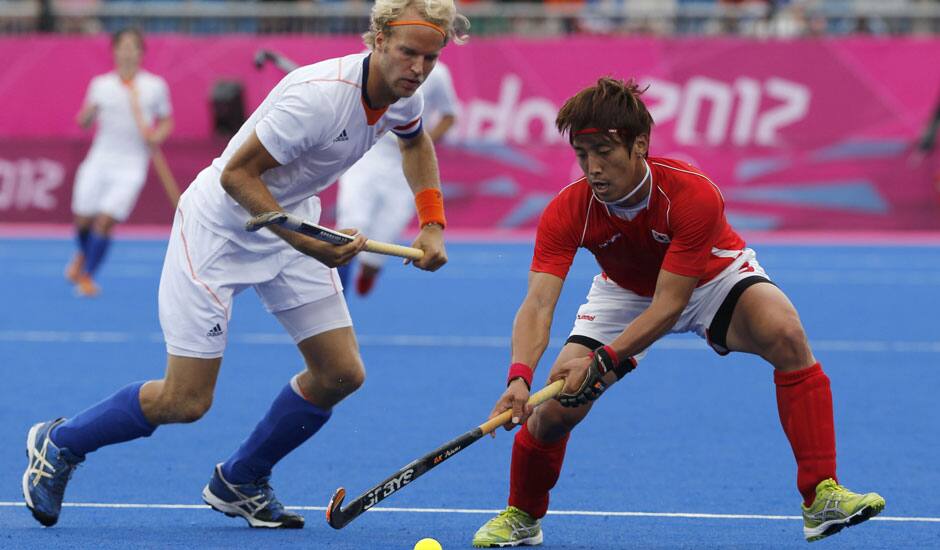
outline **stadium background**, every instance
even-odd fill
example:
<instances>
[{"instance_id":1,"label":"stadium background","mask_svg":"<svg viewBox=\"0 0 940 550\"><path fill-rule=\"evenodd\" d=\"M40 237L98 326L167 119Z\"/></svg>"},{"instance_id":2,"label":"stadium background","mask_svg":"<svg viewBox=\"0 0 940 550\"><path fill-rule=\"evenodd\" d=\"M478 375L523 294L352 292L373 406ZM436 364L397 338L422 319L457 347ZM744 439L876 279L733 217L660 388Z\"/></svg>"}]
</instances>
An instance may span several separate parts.
<instances>
[{"instance_id":1,"label":"stadium background","mask_svg":"<svg viewBox=\"0 0 940 550\"><path fill-rule=\"evenodd\" d=\"M684 158L701 167L720 184L728 200L730 221L741 230L837 231L940 230L940 197L936 156L923 154L932 147L931 123L940 102L940 41L936 37L940 6L937 2L785 2L693 3L627 1L535 4L469 3L462 7L474 21L473 40L465 47L448 47L441 58L452 67L461 106L457 127L439 150L452 232L531 231L542 208L562 184L576 177L577 168L552 124L557 108L571 93L605 74L635 78L651 86L646 97L655 119L652 154ZM270 48L303 64L360 49L360 40L349 30L365 28L369 4L295 2L0 2L0 42L6 67L0 76L0 104L7 106L0 121L0 210L3 222L68 224L71 181L91 138L72 122L90 77L111 68L107 31L133 24L148 32L145 66L169 81L177 127L164 149L176 178L185 185L224 146L225 136L215 125L213 103L228 82L243 90L240 105L249 114L282 75L273 65L257 70L252 61L257 50ZM167 224L171 212L153 175L126 228Z\"/></svg>"},{"instance_id":2,"label":"stadium background","mask_svg":"<svg viewBox=\"0 0 940 550\"><path fill-rule=\"evenodd\" d=\"M497 395L505 366L512 313L522 297L534 225L544 204L576 174L572 154L550 125L561 101L604 73L645 82L655 119L652 153L688 159L713 176L726 195L729 218L761 252L762 263L789 290L834 381L842 471L861 489L883 490L890 500L886 519L825 542L838 547L926 548L940 542L940 510L930 497L940 485L935 457L940 453L936 313L940 305L940 163L934 146L940 110L940 2L910 0L761 2L604 0L595 2L467 2L460 5L473 23L470 44L444 50L462 103L457 128L438 151L447 202L452 262L434 277L391 268L374 298L349 300L371 379L323 434L284 463L287 473L317 464L304 478L275 477L288 504L309 505L307 539L278 534L261 540L284 547L407 548L422 536L437 536L447 548L464 546L486 510L503 504L509 437L497 438L498 449L480 444L386 503L410 508L365 517L338 534L317 520L330 490L344 482L353 494L481 420ZM273 66L254 67L254 55L264 47L305 63L360 50L369 2L49 1L0 0L0 295L6 307L0 317L0 438L11 438L0 456L3 484L0 499L0 547L228 547L258 542L241 524L195 509L208 464L237 441L298 363L294 352L253 298L240 299L237 330L212 414L193 429L162 428L153 439L105 450L75 476L63 522L44 535L17 503L22 461L19 439L32 422L89 404L129 379L160 376L162 358L154 295L172 211L153 173L104 270L102 298L85 302L72 297L60 273L72 249L69 206L73 175L92 138L73 125L90 77L111 69L108 32L133 24L147 33L144 67L168 79L177 128L163 148L178 182L184 185L224 146L212 101L240 88L247 114L282 76ZM600 420L584 428L585 447L574 446L557 498L558 510L546 543L555 547L801 547L789 457L770 398L759 401L752 388L772 389L756 359L718 360L691 338L666 339L649 368L602 405L609 417L636 419L621 428L628 446L609 439ZM559 307L550 355L556 350L595 267L580 255ZM630 468L629 482L599 486L587 469L608 458ZM253 360L274 364L271 375L255 370ZM324 198L330 223L335 187ZM718 362L735 374L709 375Z\"/></svg>"}]
</instances>

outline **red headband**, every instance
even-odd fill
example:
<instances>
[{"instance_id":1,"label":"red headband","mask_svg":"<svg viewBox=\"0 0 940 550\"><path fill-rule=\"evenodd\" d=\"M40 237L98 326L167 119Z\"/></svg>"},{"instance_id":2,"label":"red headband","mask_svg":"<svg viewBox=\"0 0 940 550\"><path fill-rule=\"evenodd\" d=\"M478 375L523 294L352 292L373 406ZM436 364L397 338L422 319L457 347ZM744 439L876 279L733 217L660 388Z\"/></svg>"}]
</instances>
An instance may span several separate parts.
<instances>
[{"instance_id":1,"label":"red headband","mask_svg":"<svg viewBox=\"0 0 940 550\"><path fill-rule=\"evenodd\" d=\"M579 130L573 133L575 136L591 134L600 133L606 132L615 134L618 133L618 130L614 129L584 128L586 129Z\"/></svg>"}]
</instances>

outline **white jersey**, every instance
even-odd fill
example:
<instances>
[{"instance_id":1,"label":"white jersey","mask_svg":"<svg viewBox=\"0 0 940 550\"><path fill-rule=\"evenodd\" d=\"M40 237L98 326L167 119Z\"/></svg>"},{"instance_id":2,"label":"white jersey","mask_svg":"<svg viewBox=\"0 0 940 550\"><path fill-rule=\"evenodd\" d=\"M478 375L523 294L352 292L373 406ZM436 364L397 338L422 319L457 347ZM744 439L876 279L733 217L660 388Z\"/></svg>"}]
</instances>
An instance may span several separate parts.
<instances>
[{"instance_id":1,"label":"white jersey","mask_svg":"<svg viewBox=\"0 0 940 550\"><path fill-rule=\"evenodd\" d=\"M123 83L117 72L111 72L95 77L91 80L84 103L96 106L97 129L88 157L96 157L120 162L121 157L131 157L145 162L149 157L149 150L140 132L131 107L130 87ZM142 117L148 127L152 125L155 119L169 117L172 111L168 87L163 78L140 69L130 84L136 89Z\"/></svg>"},{"instance_id":2,"label":"white jersey","mask_svg":"<svg viewBox=\"0 0 940 550\"><path fill-rule=\"evenodd\" d=\"M243 229L249 215L220 185L221 172L235 152L254 131L267 151L282 165L264 173L261 178L284 210L314 221L319 220L320 206L317 194L334 182L338 176L357 161L389 130L404 138L412 138L422 131L421 117L423 99L420 93L399 100L387 108L376 110L369 107L365 95L370 55L361 53L324 61L292 71L274 88L231 140L221 155L199 174L185 194L188 210L197 215L204 226L250 250L261 251L287 245L269 230L250 234Z\"/></svg>"}]
</instances>

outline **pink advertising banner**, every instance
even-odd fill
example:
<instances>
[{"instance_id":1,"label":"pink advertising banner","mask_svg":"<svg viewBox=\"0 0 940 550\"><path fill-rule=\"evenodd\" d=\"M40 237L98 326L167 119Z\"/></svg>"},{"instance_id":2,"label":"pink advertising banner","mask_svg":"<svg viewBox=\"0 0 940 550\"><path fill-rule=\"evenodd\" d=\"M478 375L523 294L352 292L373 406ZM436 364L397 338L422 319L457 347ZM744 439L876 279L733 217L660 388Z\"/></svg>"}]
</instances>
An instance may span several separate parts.
<instances>
[{"instance_id":1,"label":"pink advertising banner","mask_svg":"<svg viewBox=\"0 0 940 550\"><path fill-rule=\"evenodd\" d=\"M703 168L724 191L732 224L746 230L885 231L940 231L940 166L936 154L923 154L914 147L930 122L940 99L940 65L940 39L863 39L772 41L582 37L560 40L478 39L463 47L447 46L442 58L452 69L461 107L456 128L439 151L451 228L470 231L532 230L543 207L559 189L579 175L573 155L552 124L563 100L603 75L634 77L649 88L644 96L655 119L651 154L684 159ZM109 43L104 37L17 37L0 39L0 53L5 65L0 78L0 222L68 223L72 177L91 139L73 123L91 76L110 70ZM178 180L185 184L225 146L212 135L210 91L218 80L238 80L244 85L247 110L253 109L281 76L273 66L256 69L252 61L258 48L274 49L302 64L361 50L358 38L226 36L200 37L162 35L148 38L145 66L169 81L177 127L164 150ZM153 173L129 224L169 224L171 213ZM324 196L328 215L335 189Z\"/></svg>"}]
</instances>

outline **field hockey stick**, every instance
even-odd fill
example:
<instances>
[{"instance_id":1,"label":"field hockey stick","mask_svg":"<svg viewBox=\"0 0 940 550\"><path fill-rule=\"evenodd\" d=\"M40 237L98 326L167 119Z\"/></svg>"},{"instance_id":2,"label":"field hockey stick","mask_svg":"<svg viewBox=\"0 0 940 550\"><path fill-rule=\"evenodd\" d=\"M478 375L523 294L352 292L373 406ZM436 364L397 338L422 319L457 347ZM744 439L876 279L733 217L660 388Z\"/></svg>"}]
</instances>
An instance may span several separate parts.
<instances>
[{"instance_id":1,"label":"field hockey stick","mask_svg":"<svg viewBox=\"0 0 940 550\"><path fill-rule=\"evenodd\" d=\"M409 484L428 471L442 463L484 436L510 421L512 409L504 412L403 467L388 478L352 501L345 509L340 509L345 496L345 489L341 487L335 491L327 507L326 518L331 527L340 529L369 509ZM557 380L529 397L528 404L535 407L555 397L564 387L564 380Z\"/></svg>"},{"instance_id":2,"label":"field hockey stick","mask_svg":"<svg viewBox=\"0 0 940 550\"><path fill-rule=\"evenodd\" d=\"M296 232L336 245L348 244L355 237L312 223L292 214L281 212L266 212L252 218L246 223L245 230L253 232L270 225L277 225ZM367 240L365 250L370 252L416 260L422 259L425 251L415 248L389 243Z\"/></svg>"},{"instance_id":3,"label":"field hockey stick","mask_svg":"<svg viewBox=\"0 0 940 550\"><path fill-rule=\"evenodd\" d=\"M257 70L261 70L266 62L271 62L279 69L285 73L288 73L298 68L300 65L281 54L270 50L261 49L256 52L254 59L254 64Z\"/></svg>"},{"instance_id":4,"label":"field hockey stick","mask_svg":"<svg viewBox=\"0 0 940 550\"><path fill-rule=\"evenodd\" d=\"M177 207L181 193L179 186L175 178L161 149L158 145L149 145L151 153L151 159L154 169L170 203L174 209ZM141 112L135 91L131 88L131 105L132 113L139 131L145 142L149 131Z\"/></svg>"},{"instance_id":5,"label":"field hockey stick","mask_svg":"<svg viewBox=\"0 0 940 550\"><path fill-rule=\"evenodd\" d=\"M152 146L151 151L151 160L155 171L171 204L175 209L178 203L181 194L179 186L160 147L158 146Z\"/></svg>"}]
</instances>

